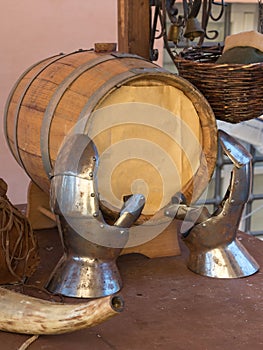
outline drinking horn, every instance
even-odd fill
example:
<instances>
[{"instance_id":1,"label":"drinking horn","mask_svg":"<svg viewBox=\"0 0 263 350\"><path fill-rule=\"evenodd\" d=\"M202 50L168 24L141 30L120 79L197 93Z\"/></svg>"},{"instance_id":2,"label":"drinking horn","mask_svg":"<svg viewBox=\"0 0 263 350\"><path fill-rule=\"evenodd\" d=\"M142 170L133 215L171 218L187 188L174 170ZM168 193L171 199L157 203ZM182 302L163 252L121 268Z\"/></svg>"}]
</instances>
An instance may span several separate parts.
<instances>
[{"instance_id":1,"label":"drinking horn","mask_svg":"<svg viewBox=\"0 0 263 350\"><path fill-rule=\"evenodd\" d=\"M97 325L116 315L122 311L124 307L124 303L122 297L118 295L104 297L90 301L74 304L53 302L36 298L0 287L0 303L1 307L0 318L0 330L3 331L25 334L44 335L59 334L68 333Z\"/></svg>"}]
</instances>

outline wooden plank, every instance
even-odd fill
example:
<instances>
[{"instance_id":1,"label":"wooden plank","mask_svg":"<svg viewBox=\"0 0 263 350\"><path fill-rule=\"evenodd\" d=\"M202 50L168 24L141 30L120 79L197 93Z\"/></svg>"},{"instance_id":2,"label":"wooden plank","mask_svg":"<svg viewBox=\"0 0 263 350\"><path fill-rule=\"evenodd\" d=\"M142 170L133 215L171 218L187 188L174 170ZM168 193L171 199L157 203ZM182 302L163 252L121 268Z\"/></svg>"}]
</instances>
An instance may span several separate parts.
<instances>
[{"instance_id":1,"label":"wooden plank","mask_svg":"<svg viewBox=\"0 0 263 350\"><path fill-rule=\"evenodd\" d=\"M136 54L144 58L149 59L150 57L150 9L149 0L118 0L118 51L134 54Z\"/></svg>"},{"instance_id":2,"label":"wooden plank","mask_svg":"<svg viewBox=\"0 0 263 350\"><path fill-rule=\"evenodd\" d=\"M51 212L49 204L49 195L45 193L36 185L31 181L28 188L28 198L27 210L26 215L32 226L33 230L46 229L57 227L56 226L55 216Z\"/></svg>"},{"instance_id":3,"label":"wooden plank","mask_svg":"<svg viewBox=\"0 0 263 350\"><path fill-rule=\"evenodd\" d=\"M181 252L178 239L179 225L178 221L173 220L167 228L161 233L152 240L140 245L132 247L124 248L120 255L123 255L133 253L138 253L148 257L149 258L165 257L172 256L177 256L181 254Z\"/></svg>"}]
</instances>

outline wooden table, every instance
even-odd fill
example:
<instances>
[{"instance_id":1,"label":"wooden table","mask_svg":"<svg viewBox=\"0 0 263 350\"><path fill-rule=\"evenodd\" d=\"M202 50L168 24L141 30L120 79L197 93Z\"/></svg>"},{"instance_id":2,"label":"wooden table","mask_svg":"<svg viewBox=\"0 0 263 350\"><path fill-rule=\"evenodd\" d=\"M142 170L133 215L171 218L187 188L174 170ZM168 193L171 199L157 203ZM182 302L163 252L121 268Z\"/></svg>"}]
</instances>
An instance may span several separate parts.
<instances>
[{"instance_id":1,"label":"wooden table","mask_svg":"<svg viewBox=\"0 0 263 350\"><path fill-rule=\"evenodd\" d=\"M252 276L239 279L216 279L200 276L188 270L186 264L188 250L180 241L182 254L174 257L150 259L138 254L120 256L118 262L124 285L121 293L125 301L125 310L119 315L98 326L66 335L42 336L29 346L29 350L73 350L157 350L243 350L251 349L256 350L263 349L263 278L261 270ZM41 263L37 271L29 282L34 283L38 280L45 282L61 253L61 247L56 230L40 230L38 234L41 257ZM261 266L263 266L263 241L240 232L239 237L245 246ZM0 350L16 350L29 336L0 332ZM44 296L38 291L38 297Z\"/></svg>"}]
</instances>

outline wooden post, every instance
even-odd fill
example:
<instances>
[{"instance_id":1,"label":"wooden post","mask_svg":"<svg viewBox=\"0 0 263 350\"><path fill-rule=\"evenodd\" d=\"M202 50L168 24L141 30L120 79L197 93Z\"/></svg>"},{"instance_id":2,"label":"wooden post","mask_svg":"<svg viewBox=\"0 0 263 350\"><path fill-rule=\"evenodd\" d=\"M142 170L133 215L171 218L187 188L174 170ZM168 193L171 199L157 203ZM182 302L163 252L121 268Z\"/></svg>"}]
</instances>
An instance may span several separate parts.
<instances>
[{"instance_id":1,"label":"wooden post","mask_svg":"<svg viewBox=\"0 0 263 350\"><path fill-rule=\"evenodd\" d=\"M118 51L135 54L150 60L150 0L118 0Z\"/></svg>"}]
</instances>

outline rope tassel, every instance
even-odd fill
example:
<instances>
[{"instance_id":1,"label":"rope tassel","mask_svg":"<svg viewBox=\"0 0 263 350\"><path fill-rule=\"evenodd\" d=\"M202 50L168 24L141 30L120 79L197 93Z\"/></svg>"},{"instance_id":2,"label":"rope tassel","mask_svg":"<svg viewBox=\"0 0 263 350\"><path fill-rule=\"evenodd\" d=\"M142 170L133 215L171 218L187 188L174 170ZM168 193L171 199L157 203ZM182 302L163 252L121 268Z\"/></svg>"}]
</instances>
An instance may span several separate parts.
<instances>
[{"instance_id":1,"label":"rope tassel","mask_svg":"<svg viewBox=\"0 0 263 350\"><path fill-rule=\"evenodd\" d=\"M30 276L35 270L39 262L36 237L27 218L10 202L6 194L7 192L7 185L3 179L0 179L0 284L23 282L25 278Z\"/></svg>"}]
</instances>

